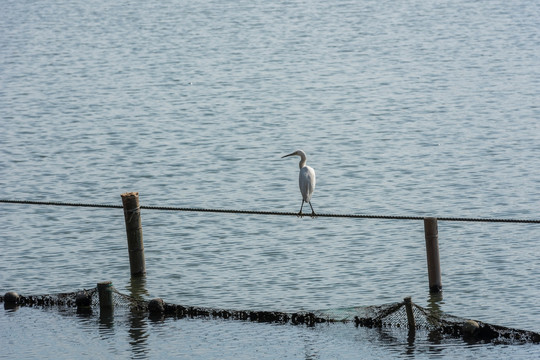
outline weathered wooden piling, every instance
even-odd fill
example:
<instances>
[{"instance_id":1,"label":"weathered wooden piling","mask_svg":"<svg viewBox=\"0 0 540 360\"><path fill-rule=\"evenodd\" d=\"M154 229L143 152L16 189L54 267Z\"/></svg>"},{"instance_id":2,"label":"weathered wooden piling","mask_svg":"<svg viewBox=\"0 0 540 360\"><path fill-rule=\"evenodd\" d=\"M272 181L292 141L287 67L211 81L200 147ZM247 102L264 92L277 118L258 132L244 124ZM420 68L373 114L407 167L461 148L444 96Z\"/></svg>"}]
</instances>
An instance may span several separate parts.
<instances>
[{"instance_id":1,"label":"weathered wooden piling","mask_svg":"<svg viewBox=\"0 0 540 360\"><path fill-rule=\"evenodd\" d=\"M141 219L140 215L139 196L138 192L129 192L121 195L122 199L125 218L126 229L131 273L132 276L141 276L145 275L146 271L144 253L143 237Z\"/></svg>"},{"instance_id":2,"label":"weathered wooden piling","mask_svg":"<svg viewBox=\"0 0 540 360\"><path fill-rule=\"evenodd\" d=\"M113 294L113 287L111 281L104 281L106 282L101 282L97 284L99 300L100 312L109 312L114 309Z\"/></svg>"},{"instance_id":3,"label":"weathered wooden piling","mask_svg":"<svg viewBox=\"0 0 540 360\"><path fill-rule=\"evenodd\" d=\"M405 297L404 300L406 311L408 323L409 331L413 331L417 328L416 327L413 310L411 297Z\"/></svg>"},{"instance_id":4,"label":"weathered wooden piling","mask_svg":"<svg viewBox=\"0 0 540 360\"><path fill-rule=\"evenodd\" d=\"M424 220L424 224L426 247L429 286L430 292L434 293L442 291L442 285L440 263L438 239L438 233L437 218L433 217L426 217Z\"/></svg>"}]
</instances>

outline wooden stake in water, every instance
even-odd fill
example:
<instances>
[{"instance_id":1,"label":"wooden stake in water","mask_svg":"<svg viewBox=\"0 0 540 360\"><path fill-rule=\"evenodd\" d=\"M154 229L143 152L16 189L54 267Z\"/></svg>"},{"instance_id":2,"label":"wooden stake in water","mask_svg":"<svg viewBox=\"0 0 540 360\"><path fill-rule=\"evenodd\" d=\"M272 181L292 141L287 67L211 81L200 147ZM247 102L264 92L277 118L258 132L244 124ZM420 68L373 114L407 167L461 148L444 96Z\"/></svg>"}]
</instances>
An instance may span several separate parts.
<instances>
[{"instance_id":1,"label":"wooden stake in water","mask_svg":"<svg viewBox=\"0 0 540 360\"><path fill-rule=\"evenodd\" d=\"M442 286L438 239L438 233L437 218L431 217L424 218L424 223L426 247L427 261L429 284L430 292L434 293L442 291Z\"/></svg>"},{"instance_id":2,"label":"wooden stake in water","mask_svg":"<svg viewBox=\"0 0 540 360\"><path fill-rule=\"evenodd\" d=\"M406 311L408 323L408 326L410 331L414 331L416 327L415 322L413 310L411 297L405 297L404 300Z\"/></svg>"},{"instance_id":3,"label":"wooden stake in water","mask_svg":"<svg viewBox=\"0 0 540 360\"><path fill-rule=\"evenodd\" d=\"M143 237L139 203L139 197L138 192L131 192L129 193L125 193L121 195L122 199L125 218L126 229L131 273L132 276L142 276L146 273L144 253Z\"/></svg>"},{"instance_id":4,"label":"wooden stake in water","mask_svg":"<svg viewBox=\"0 0 540 360\"><path fill-rule=\"evenodd\" d=\"M104 281L106 282L101 282L97 284L100 310L103 314L103 312L110 312L114 308L113 297L113 289L111 281Z\"/></svg>"}]
</instances>

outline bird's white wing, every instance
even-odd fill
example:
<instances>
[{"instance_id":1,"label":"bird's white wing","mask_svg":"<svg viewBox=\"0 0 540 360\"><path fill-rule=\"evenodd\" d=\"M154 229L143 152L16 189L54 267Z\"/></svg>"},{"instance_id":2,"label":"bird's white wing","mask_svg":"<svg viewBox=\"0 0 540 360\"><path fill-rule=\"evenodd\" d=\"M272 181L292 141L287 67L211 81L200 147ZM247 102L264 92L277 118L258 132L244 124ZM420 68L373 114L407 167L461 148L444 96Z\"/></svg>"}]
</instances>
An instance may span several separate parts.
<instances>
[{"instance_id":1,"label":"bird's white wing","mask_svg":"<svg viewBox=\"0 0 540 360\"><path fill-rule=\"evenodd\" d=\"M313 192L315 188L316 180L315 172L312 168L308 166L304 166L300 171L299 178L299 185L302 196L305 202L310 202Z\"/></svg>"}]
</instances>

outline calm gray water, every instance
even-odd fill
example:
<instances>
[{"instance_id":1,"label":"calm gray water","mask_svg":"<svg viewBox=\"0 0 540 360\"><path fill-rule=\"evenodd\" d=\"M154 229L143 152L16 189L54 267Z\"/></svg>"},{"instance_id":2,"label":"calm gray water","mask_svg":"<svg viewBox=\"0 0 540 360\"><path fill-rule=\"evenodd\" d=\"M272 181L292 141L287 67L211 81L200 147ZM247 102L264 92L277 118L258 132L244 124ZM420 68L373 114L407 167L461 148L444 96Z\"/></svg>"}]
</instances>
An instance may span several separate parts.
<instances>
[{"instance_id":1,"label":"calm gray water","mask_svg":"<svg viewBox=\"0 0 540 360\"><path fill-rule=\"evenodd\" d=\"M138 190L143 205L299 211L298 160L280 158L300 147L308 154L308 162L317 172L317 186L311 203L317 212L334 213L539 219L540 192L540 3L533 1L446 2L336 1L76 1L61 3L50 1L4 1L0 6L0 199L120 204L120 193ZM147 269L146 288L149 297L162 297L168 302L212 307L293 311L382 304L411 296L416 303L426 305L429 300L422 222L414 221L327 219L142 211ZM0 204L0 292L15 290L21 293L69 292L110 279L120 291L131 287L122 210L50 207ZM439 235L444 293L440 305L445 312L506 326L539 331L540 225L439 222ZM237 324L224 331L220 322L164 322L158 332L193 326L216 336L231 336L229 357L246 350L245 337L255 335L277 345L282 337L303 338L317 350L311 358L356 357L358 350L366 357L407 356L406 344L379 341L370 353L368 336L361 330L311 330ZM105 352L97 338L125 350L117 336L97 332L94 324L49 314L16 312L0 314L0 323L33 328L46 321L56 332L66 325L81 339L90 334L88 354ZM148 327L150 356L161 357L156 351L181 352L175 343L165 343ZM201 337L193 336L192 357L213 358ZM472 357L500 352L456 344L457 349ZM345 336L343 353L326 354L326 345ZM411 353L421 358L452 353L453 344L439 350ZM279 344L267 355L281 357ZM72 341L59 336L60 347ZM520 354L524 348L506 350Z\"/></svg>"}]
</instances>

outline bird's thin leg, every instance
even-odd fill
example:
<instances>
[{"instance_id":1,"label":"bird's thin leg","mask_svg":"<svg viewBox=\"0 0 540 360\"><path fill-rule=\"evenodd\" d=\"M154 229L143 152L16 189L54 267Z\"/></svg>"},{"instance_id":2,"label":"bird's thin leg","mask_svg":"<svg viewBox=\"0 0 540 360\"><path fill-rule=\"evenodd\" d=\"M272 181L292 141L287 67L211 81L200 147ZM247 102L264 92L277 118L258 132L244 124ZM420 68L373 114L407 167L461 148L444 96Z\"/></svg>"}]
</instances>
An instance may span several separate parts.
<instances>
[{"instance_id":1,"label":"bird's thin leg","mask_svg":"<svg viewBox=\"0 0 540 360\"><path fill-rule=\"evenodd\" d=\"M312 212L311 216L312 218L316 215L311 204L311 202L309 202L309 204L311 208Z\"/></svg>"},{"instance_id":2,"label":"bird's thin leg","mask_svg":"<svg viewBox=\"0 0 540 360\"><path fill-rule=\"evenodd\" d=\"M301 217L302 215L302 211L304 203L304 200L302 200L302 203L301 208L297 216Z\"/></svg>"}]
</instances>

